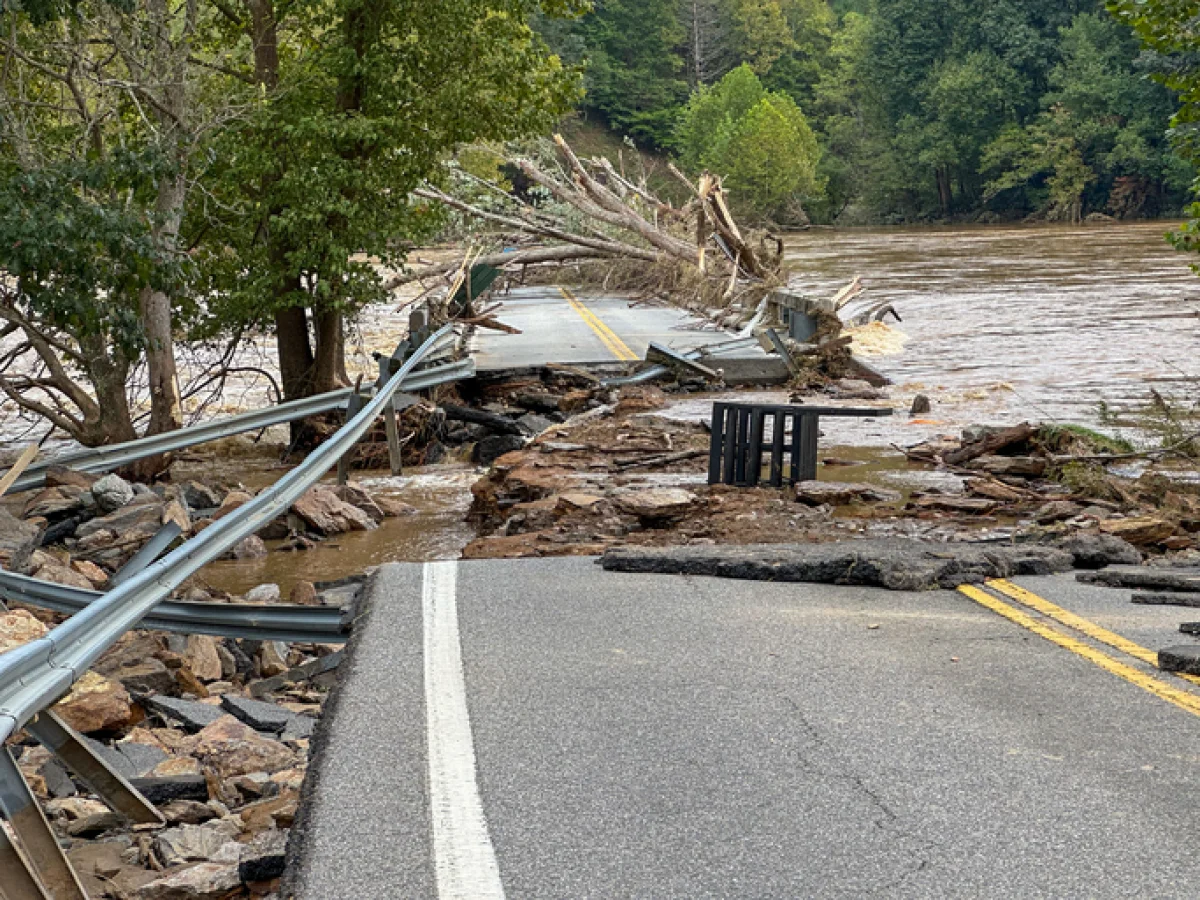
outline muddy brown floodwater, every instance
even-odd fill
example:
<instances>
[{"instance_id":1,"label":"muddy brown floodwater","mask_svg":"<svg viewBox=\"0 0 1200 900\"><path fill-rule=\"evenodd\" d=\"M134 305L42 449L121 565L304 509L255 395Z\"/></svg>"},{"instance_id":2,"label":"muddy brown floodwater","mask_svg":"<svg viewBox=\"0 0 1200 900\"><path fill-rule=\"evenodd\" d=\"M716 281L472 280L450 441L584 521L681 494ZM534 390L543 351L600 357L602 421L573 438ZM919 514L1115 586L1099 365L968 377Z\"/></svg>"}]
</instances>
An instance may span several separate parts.
<instances>
[{"instance_id":1,"label":"muddy brown floodwater","mask_svg":"<svg viewBox=\"0 0 1200 900\"><path fill-rule=\"evenodd\" d=\"M1188 376L1200 376L1200 280L1189 270L1190 255L1178 253L1162 239L1171 222L1057 227L1001 227L812 231L789 238L786 253L793 288L815 297L829 297L855 275L862 275L868 292L852 309L890 300L904 320L890 327L903 340L903 350L876 356L872 361L896 381L893 398L906 399L917 392L927 393L935 403L931 419L947 423L938 431L980 420L1010 422L1026 419L1095 425L1103 401L1119 412L1145 401L1151 387L1183 399L1189 393ZM920 426L912 427L913 441L925 437ZM894 351L901 341L882 342ZM1194 381L1191 396L1200 393Z\"/></svg>"},{"instance_id":2,"label":"muddy brown floodwater","mask_svg":"<svg viewBox=\"0 0 1200 900\"><path fill-rule=\"evenodd\" d=\"M788 257L793 287L810 296L828 297L857 274L869 289L848 313L888 300L899 310L904 322L866 330L856 338L857 348L896 382L885 404L905 409L918 391L931 396L933 413L914 420L903 413L883 420L831 419L822 422L822 455L858 465L821 467L821 479L877 482L904 491L919 487L953 488L953 477L909 464L888 445L914 443L976 422L1057 421L1096 425L1101 401L1120 412L1144 403L1151 387L1182 399L1189 394L1188 376L1200 376L1200 281L1189 269L1190 258L1174 251L1162 238L1170 223L1080 227L1004 227L815 231L788 238ZM238 594L262 582L278 582L285 595L298 580L328 581L383 563L456 557L474 534L463 518L470 503L469 487L483 472L462 466L417 471L402 479L356 474L361 485L416 506L416 516L386 521L377 531L340 536L304 553L271 553L266 559L212 564L201 575L213 586ZM709 417L713 396L678 397L661 414L692 420ZM236 463L247 483L278 478L278 470L251 475L243 462ZM691 483L703 476L663 476L662 484ZM761 402L786 402L787 394L764 391ZM753 402L755 395L742 393L736 399Z\"/></svg>"}]
</instances>

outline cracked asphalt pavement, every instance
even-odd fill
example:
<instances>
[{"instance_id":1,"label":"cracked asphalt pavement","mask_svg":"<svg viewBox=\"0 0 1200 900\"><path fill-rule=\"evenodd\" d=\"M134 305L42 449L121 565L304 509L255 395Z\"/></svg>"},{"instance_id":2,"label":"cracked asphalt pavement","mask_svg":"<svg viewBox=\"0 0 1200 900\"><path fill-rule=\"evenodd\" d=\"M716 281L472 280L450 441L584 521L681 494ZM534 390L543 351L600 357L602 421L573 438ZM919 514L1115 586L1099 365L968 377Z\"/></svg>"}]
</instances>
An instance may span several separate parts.
<instances>
[{"instance_id":1,"label":"cracked asphalt pavement","mask_svg":"<svg viewBox=\"0 0 1200 900\"><path fill-rule=\"evenodd\" d=\"M590 559L574 559L464 562L457 565L457 610L478 795L505 896L516 898L1195 897L1200 866L1200 835L1190 824L1200 769L1197 718L952 592L904 593L873 589L602 572ZM304 837L297 843L296 894L301 898L473 896L447 889L431 832L427 720L422 679L422 566L392 565L381 570L314 768Z\"/></svg>"}]
</instances>

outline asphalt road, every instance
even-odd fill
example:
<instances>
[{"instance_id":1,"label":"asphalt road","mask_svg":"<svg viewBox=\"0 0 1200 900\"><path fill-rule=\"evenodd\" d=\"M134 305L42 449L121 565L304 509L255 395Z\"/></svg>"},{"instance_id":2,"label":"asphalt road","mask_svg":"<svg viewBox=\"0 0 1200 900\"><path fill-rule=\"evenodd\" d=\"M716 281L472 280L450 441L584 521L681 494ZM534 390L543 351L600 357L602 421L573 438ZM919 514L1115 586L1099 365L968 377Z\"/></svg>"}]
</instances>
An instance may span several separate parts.
<instances>
[{"instance_id":1,"label":"asphalt road","mask_svg":"<svg viewBox=\"0 0 1200 900\"><path fill-rule=\"evenodd\" d=\"M511 293L493 298L504 305L496 318L522 331L515 335L483 329L477 330L471 352L481 370L543 365L548 362L574 364L642 360L650 340L681 351L730 339L731 335L715 330L680 309L664 305L632 305L628 298L594 295L547 286L513 288Z\"/></svg>"},{"instance_id":2,"label":"asphalt road","mask_svg":"<svg viewBox=\"0 0 1200 900\"><path fill-rule=\"evenodd\" d=\"M314 760L304 831L295 844L297 896L311 900L394 898L1196 897L1200 869L1200 835L1191 823L1200 771L1197 716L958 593L903 594L864 589L603 573L587 559L388 565L378 576ZM1022 580L1022 586L1069 602L1081 616L1115 603L1056 579ZM1187 611L1175 611L1135 636L1161 645Z\"/></svg>"}]
</instances>

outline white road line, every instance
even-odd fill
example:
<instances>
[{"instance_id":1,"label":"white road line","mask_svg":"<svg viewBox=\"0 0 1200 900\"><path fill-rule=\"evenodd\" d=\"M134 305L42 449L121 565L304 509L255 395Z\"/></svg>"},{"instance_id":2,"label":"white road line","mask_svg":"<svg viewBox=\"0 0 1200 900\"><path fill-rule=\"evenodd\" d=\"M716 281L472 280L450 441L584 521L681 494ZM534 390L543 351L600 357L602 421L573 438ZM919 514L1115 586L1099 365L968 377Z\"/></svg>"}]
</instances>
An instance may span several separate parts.
<instances>
[{"instance_id":1,"label":"white road line","mask_svg":"<svg viewBox=\"0 0 1200 900\"><path fill-rule=\"evenodd\" d=\"M424 661L426 722L433 845L438 897L442 900L503 900L504 892L478 789L475 756L466 698L456 600L457 561L425 563L423 574Z\"/></svg>"}]
</instances>

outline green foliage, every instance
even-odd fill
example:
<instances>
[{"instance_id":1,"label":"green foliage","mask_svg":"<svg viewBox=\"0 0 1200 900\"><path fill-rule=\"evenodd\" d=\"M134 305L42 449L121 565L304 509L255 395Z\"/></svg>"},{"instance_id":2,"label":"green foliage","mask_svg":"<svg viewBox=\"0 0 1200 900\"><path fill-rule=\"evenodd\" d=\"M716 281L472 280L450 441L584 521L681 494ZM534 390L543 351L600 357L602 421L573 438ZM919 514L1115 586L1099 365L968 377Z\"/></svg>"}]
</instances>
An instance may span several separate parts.
<instances>
[{"instance_id":1,"label":"green foliage","mask_svg":"<svg viewBox=\"0 0 1200 900\"><path fill-rule=\"evenodd\" d=\"M137 314L139 293L146 287L167 290L180 285L185 271L181 260L164 254L152 237L152 222L145 211L161 171L161 161L151 155L118 151L102 161L66 161L27 171L11 168L0 178L0 209L0 268L15 281L14 289L5 299L27 319L49 333L64 333L77 340L97 336L107 337L129 358L141 347L142 337Z\"/></svg>"},{"instance_id":2,"label":"green foliage","mask_svg":"<svg viewBox=\"0 0 1200 900\"><path fill-rule=\"evenodd\" d=\"M815 136L798 106L787 94L767 91L749 66L745 64L729 73L712 88L701 87L695 94L680 119L678 140L684 164L695 170L707 169L724 176L735 206L751 216L786 221L803 219L803 201L819 196L821 189L817 168L820 151Z\"/></svg>"},{"instance_id":3,"label":"green foliage","mask_svg":"<svg viewBox=\"0 0 1200 900\"><path fill-rule=\"evenodd\" d=\"M241 123L217 135L211 147L214 204L201 195L190 221L218 304L216 323L266 321L278 308L292 306L350 310L382 298L381 281L367 256L400 265L403 243L429 235L439 222L434 212L409 201L409 192L434 172L446 152L459 143L502 139L547 130L578 98L576 73L565 68L526 24L533 10L568 12L572 5L524 0L344 0L301 8L289 25L298 34L281 66L277 92L243 91L252 110Z\"/></svg>"}]
</instances>

